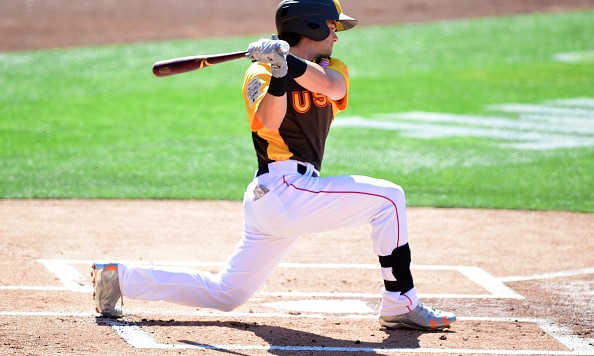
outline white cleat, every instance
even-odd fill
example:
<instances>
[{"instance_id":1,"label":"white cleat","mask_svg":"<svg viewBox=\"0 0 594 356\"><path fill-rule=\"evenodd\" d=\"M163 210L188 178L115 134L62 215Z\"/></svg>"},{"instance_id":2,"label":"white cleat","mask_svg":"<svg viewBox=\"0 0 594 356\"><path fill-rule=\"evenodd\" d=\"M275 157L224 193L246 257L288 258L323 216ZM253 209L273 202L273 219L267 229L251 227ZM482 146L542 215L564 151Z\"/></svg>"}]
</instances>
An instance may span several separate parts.
<instances>
[{"instance_id":1,"label":"white cleat","mask_svg":"<svg viewBox=\"0 0 594 356\"><path fill-rule=\"evenodd\" d=\"M404 314L393 316L380 316L379 323L383 326L390 329L399 329L432 330L442 330L450 327L451 323L456 322L456 317L453 313L445 312L426 306L419 302L418 306L413 310Z\"/></svg>"},{"instance_id":2,"label":"white cleat","mask_svg":"<svg viewBox=\"0 0 594 356\"><path fill-rule=\"evenodd\" d=\"M119 282L117 264L111 263L109 264L93 264L91 275L93 278L94 291L93 296L96 306L96 311L104 317L115 318L119 318L123 316L123 313L121 309L115 307L119 299L122 298Z\"/></svg>"}]
</instances>

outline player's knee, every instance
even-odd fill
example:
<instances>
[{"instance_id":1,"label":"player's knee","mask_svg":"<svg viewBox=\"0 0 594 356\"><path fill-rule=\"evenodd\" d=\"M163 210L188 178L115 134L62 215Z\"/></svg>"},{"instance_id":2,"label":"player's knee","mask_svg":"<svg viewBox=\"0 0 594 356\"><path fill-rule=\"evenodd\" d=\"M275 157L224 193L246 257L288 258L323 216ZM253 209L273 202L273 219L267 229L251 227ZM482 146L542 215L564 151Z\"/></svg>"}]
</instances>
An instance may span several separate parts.
<instances>
[{"instance_id":1,"label":"player's knee","mask_svg":"<svg viewBox=\"0 0 594 356\"><path fill-rule=\"evenodd\" d=\"M234 310L246 303L250 297L249 295L243 295L240 293L235 293L231 292L229 293L225 293L218 298L219 305L218 305L217 309L225 312L229 312Z\"/></svg>"},{"instance_id":2,"label":"player's knee","mask_svg":"<svg viewBox=\"0 0 594 356\"><path fill-rule=\"evenodd\" d=\"M403 191L402 187L390 181L383 179L375 178L364 176L354 176L357 183L359 183L370 186L374 186L371 192L381 195L385 196L393 201L397 201L404 200L405 196L404 189Z\"/></svg>"},{"instance_id":3,"label":"player's knee","mask_svg":"<svg viewBox=\"0 0 594 356\"><path fill-rule=\"evenodd\" d=\"M392 183L384 190L386 191L386 195L391 201L395 202L404 203L406 198L405 193L402 187L396 184Z\"/></svg>"},{"instance_id":4,"label":"player's knee","mask_svg":"<svg viewBox=\"0 0 594 356\"><path fill-rule=\"evenodd\" d=\"M230 312L234 310L243 304L244 303L237 303L227 302L223 302L225 303L221 303L217 309L224 312Z\"/></svg>"},{"instance_id":5,"label":"player's knee","mask_svg":"<svg viewBox=\"0 0 594 356\"><path fill-rule=\"evenodd\" d=\"M236 309L247 302L244 300L238 300L228 299L223 301L219 304L219 305L217 309L226 312L230 312Z\"/></svg>"}]
</instances>

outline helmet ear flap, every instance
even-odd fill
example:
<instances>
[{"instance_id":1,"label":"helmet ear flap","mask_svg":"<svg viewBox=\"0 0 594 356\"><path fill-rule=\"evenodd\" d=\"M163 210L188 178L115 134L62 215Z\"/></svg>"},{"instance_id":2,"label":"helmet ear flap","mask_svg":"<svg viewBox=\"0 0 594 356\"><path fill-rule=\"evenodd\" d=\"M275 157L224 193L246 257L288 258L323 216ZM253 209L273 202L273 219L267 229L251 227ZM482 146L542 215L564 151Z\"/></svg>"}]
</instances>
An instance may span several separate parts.
<instances>
[{"instance_id":1,"label":"helmet ear flap","mask_svg":"<svg viewBox=\"0 0 594 356\"><path fill-rule=\"evenodd\" d=\"M312 30L315 31L319 30L322 27L319 24L315 23L308 23L307 26L308 27Z\"/></svg>"},{"instance_id":2,"label":"helmet ear flap","mask_svg":"<svg viewBox=\"0 0 594 356\"><path fill-rule=\"evenodd\" d=\"M308 29L307 33L310 33L310 36L305 36L313 40L318 41L325 39L330 33L330 31L325 21L324 22L323 24L316 22L310 22L305 25Z\"/></svg>"},{"instance_id":3,"label":"helmet ear flap","mask_svg":"<svg viewBox=\"0 0 594 356\"><path fill-rule=\"evenodd\" d=\"M280 39L286 41L291 47L295 46L301 41L302 35L299 34L294 32L284 32L278 34L279 38Z\"/></svg>"}]
</instances>

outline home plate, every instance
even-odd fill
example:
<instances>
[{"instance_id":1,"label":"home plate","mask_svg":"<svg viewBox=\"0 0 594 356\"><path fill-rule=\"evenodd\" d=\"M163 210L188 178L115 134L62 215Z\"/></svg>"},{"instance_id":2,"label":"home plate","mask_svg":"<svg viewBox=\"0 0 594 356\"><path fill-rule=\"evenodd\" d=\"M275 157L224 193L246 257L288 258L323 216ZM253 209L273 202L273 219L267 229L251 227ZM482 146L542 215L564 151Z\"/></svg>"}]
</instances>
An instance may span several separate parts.
<instances>
[{"instance_id":1,"label":"home plate","mask_svg":"<svg viewBox=\"0 0 594 356\"><path fill-rule=\"evenodd\" d=\"M350 313L365 314L372 313L375 311L361 300L296 300L298 301L274 302L265 303L264 305L272 308L284 310L304 312L321 313Z\"/></svg>"}]
</instances>

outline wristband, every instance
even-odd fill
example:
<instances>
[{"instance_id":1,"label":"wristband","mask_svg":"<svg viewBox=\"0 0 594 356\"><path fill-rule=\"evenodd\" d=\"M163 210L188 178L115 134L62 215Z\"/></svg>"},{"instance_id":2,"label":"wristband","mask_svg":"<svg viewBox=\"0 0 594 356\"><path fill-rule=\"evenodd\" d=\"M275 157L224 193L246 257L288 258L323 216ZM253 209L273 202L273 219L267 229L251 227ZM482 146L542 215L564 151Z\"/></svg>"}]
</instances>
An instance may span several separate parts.
<instances>
[{"instance_id":1,"label":"wristband","mask_svg":"<svg viewBox=\"0 0 594 356\"><path fill-rule=\"evenodd\" d=\"M268 88L268 94L278 97L282 96L286 93L288 85L287 83L286 76L279 78L275 77L271 77L271 79Z\"/></svg>"},{"instance_id":2,"label":"wristband","mask_svg":"<svg viewBox=\"0 0 594 356\"><path fill-rule=\"evenodd\" d=\"M294 79L298 78L304 74L307 68L307 64L305 60L302 59L291 54L287 54L287 59L288 71Z\"/></svg>"}]
</instances>

